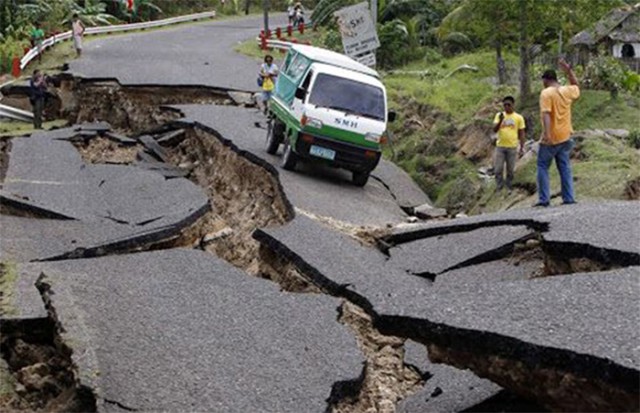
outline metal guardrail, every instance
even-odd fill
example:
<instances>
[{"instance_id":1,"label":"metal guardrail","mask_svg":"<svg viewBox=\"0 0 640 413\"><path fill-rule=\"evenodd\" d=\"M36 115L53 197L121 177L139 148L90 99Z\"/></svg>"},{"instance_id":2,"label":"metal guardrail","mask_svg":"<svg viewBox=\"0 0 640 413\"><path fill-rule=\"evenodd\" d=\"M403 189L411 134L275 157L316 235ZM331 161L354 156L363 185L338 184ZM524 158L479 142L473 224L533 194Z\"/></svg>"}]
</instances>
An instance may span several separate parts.
<instances>
[{"instance_id":1,"label":"metal guardrail","mask_svg":"<svg viewBox=\"0 0 640 413\"><path fill-rule=\"evenodd\" d=\"M147 22L107 26L92 27L85 29L85 35L107 34L112 33L146 29L165 26L180 23L216 17L216 11L206 12ZM58 43L72 38L72 32L68 31L50 37L44 40L42 46L42 50L53 46ZM38 56L38 49L34 47L26 53L20 62L20 69L23 70L32 60Z\"/></svg>"},{"instance_id":2,"label":"metal guardrail","mask_svg":"<svg viewBox=\"0 0 640 413\"><path fill-rule=\"evenodd\" d=\"M0 104L0 118L7 118L27 122L31 122L33 119L33 113L19 109L9 106Z\"/></svg>"},{"instance_id":3,"label":"metal guardrail","mask_svg":"<svg viewBox=\"0 0 640 413\"><path fill-rule=\"evenodd\" d=\"M267 47L278 49L288 50L291 46L291 45L295 43L279 40L275 40L267 39L266 41ZM258 43L260 43L260 38L258 38Z\"/></svg>"}]
</instances>

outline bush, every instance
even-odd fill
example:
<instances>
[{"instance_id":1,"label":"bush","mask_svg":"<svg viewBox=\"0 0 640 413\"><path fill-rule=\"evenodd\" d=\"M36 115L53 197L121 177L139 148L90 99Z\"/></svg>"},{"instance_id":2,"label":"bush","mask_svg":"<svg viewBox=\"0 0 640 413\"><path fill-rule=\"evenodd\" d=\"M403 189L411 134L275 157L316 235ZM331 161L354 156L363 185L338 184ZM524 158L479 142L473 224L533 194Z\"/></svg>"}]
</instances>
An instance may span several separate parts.
<instances>
[{"instance_id":1,"label":"bush","mask_svg":"<svg viewBox=\"0 0 640 413\"><path fill-rule=\"evenodd\" d=\"M630 146L636 149L640 149L640 129L633 129L635 130L631 130L627 138L627 141Z\"/></svg>"},{"instance_id":2,"label":"bush","mask_svg":"<svg viewBox=\"0 0 640 413\"><path fill-rule=\"evenodd\" d=\"M329 29L324 35L321 40L322 47L337 52L342 53L343 51L342 39L340 33L337 29Z\"/></svg>"},{"instance_id":3,"label":"bush","mask_svg":"<svg viewBox=\"0 0 640 413\"><path fill-rule=\"evenodd\" d=\"M424 48L418 47L411 47L411 45L416 43L417 39L411 37L405 23L401 20L397 19L383 24L378 27L379 38L381 45L377 52L377 59L380 66L384 68L396 67L421 58L424 54Z\"/></svg>"},{"instance_id":4,"label":"bush","mask_svg":"<svg viewBox=\"0 0 640 413\"><path fill-rule=\"evenodd\" d=\"M455 213L464 211L470 207L478 196L481 186L478 179L469 174L465 174L449 182L443 186L437 199L436 204L447 209L448 212Z\"/></svg>"},{"instance_id":5,"label":"bush","mask_svg":"<svg viewBox=\"0 0 640 413\"><path fill-rule=\"evenodd\" d=\"M589 88L593 89L606 90L611 92L612 96L616 96L618 91L624 89L624 83L627 78L626 72L626 68L621 62L614 58L609 56L598 56L590 61L585 69L584 82Z\"/></svg>"},{"instance_id":6,"label":"bush","mask_svg":"<svg viewBox=\"0 0 640 413\"><path fill-rule=\"evenodd\" d=\"M442 61L443 57L441 53L437 50L436 49L428 47L424 49L424 61L427 63L432 64L436 64Z\"/></svg>"},{"instance_id":7,"label":"bush","mask_svg":"<svg viewBox=\"0 0 640 413\"><path fill-rule=\"evenodd\" d=\"M623 81L623 87L627 90L631 92L636 92L640 91L640 74L636 73L632 71L627 71L626 73L626 77Z\"/></svg>"},{"instance_id":8,"label":"bush","mask_svg":"<svg viewBox=\"0 0 640 413\"><path fill-rule=\"evenodd\" d=\"M473 46L471 39L466 35L462 33L458 32L453 32L444 37L441 42L441 46L444 54L449 56L461 53L467 51L471 50Z\"/></svg>"}]
</instances>

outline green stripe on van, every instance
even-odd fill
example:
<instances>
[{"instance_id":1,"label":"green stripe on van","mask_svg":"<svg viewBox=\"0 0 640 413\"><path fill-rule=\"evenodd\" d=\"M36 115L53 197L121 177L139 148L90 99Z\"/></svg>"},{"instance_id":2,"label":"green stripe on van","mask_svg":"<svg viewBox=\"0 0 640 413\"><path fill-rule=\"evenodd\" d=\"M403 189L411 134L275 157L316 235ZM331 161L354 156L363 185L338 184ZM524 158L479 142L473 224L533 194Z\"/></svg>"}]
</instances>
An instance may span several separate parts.
<instances>
[{"instance_id":1,"label":"green stripe on van","mask_svg":"<svg viewBox=\"0 0 640 413\"><path fill-rule=\"evenodd\" d=\"M310 126L302 127L299 119L295 118L283 105L277 97L271 100L271 109L288 127L299 131L302 130L311 134L332 139L343 142L348 143L375 150L380 150L380 144L368 141L364 139L364 135L358 133L345 130L324 124L321 128L314 128Z\"/></svg>"}]
</instances>

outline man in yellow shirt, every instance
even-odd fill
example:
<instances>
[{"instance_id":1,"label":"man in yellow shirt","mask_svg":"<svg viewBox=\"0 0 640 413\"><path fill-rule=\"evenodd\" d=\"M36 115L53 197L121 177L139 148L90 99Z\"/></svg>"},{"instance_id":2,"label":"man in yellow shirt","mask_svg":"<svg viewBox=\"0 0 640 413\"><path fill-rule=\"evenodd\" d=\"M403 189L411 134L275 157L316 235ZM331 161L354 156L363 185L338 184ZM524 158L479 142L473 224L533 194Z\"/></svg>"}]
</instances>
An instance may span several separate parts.
<instances>
[{"instance_id":1,"label":"man in yellow shirt","mask_svg":"<svg viewBox=\"0 0 640 413\"><path fill-rule=\"evenodd\" d=\"M561 193L564 204L571 204L575 203L573 187L573 180L570 159L570 154L575 142L570 138L573 132L571 118L571 105L580 95L577 78L571 68L564 60L560 60L559 65L569 80L571 86L563 86L558 83L555 70L546 70L542 77L544 88L540 95L540 107L542 126L542 132L538 154L537 165L538 202L534 206L549 207L550 200L549 177L548 171L551 163L555 159L561 181Z\"/></svg>"},{"instance_id":2,"label":"man in yellow shirt","mask_svg":"<svg viewBox=\"0 0 640 413\"><path fill-rule=\"evenodd\" d=\"M514 111L515 99L511 96L506 96L503 100L504 111L497 113L494 119L494 130L498 135L495 152L494 161L494 169L497 191L501 190L503 186L503 169L506 162L506 186L509 192L512 190L512 183L514 172L516 157L516 149L520 141L519 156L523 155L525 137L524 133L525 129L525 122L523 117Z\"/></svg>"}]
</instances>

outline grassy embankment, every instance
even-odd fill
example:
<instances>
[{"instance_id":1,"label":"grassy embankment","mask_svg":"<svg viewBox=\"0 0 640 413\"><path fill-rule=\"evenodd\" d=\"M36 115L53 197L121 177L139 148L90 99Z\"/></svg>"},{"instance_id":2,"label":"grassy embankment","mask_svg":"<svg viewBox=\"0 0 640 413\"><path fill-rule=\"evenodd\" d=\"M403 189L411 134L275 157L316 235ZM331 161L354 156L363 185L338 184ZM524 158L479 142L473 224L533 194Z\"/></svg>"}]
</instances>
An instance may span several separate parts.
<instances>
[{"instance_id":1,"label":"grassy embankment","mask_svg":"<svg viewBox=\"0 0 640 413\"><path fill-rule=\"evenodd\" d=\"M491 141L491 123L496 112L501 110L501 98L507 95L517 96L518 60L513 54L505 56L510 77L506 85L497 86L495 79L495 55L490 51L482 51L446 58L433 54L422 60L382 75L388 91L390 106L398 112L398 119L391 127L393 134L393 145L385 148L384 154L406 170L438 206L444 207L453 212L463 211L477 213L529 205L535 202L535 156L531 153L518 162L514 183L516 188L511 194L497 193L492 179L480 176L477 169L490 167L493 148ZM629 182L637 181L640 187L640 153L628 141L612 138L578 140L573 162L577 196L579 200L600 199L624 199L629 197L627 187ZM582 90L582 97L574 104L573 113L574 129L578 131L586 129L616 129L639 130L640 96L621 95L614 101L606 91ZM517 103L517 111L523 114L529 123L528 139L538 139L540 128L537 97L542 87L541 81L534 80L531 101ZM265 55L254 40L239 44L236 51L259 59ZM559 180L556 169L551 170L552 194L559 194ZM321 43L321 34L310 32L303 38L315 44ZM478 70L455 70L463 65L472 66Z\"/></svg>"},{"instance_id":2,"label":"grassy embankment","mask_svg":"<svg viewBox=\"0 0 640 413\"><path fill-rule=\"evenodd\" d=\"M478 52L434 61L409 64L403 71L424 72L421 76L397 73L385 76L391 104L400 113L399 120L391 127L395 134L393 151L387 149L386 154L391 157L413 177L438 205L454 211L465 211L475 213L529 205L535 201L535 156L527 156L519 163L515 179L516 190L512 194L496 193L492 180L479 177L478 168L491 166L491 120L500 107L500 99L507 94L516 95L517 63L515 56L508 56L507 61L514 81L506 86L495 86L495 58L492 52ZM578 200L597 199L623 199L629 195L625 193L627 183L640 177L640 153L625 140L610 138L578 140L573 162ZM581 98L574 104L574 129L620 129L635 130L639 129L640 100L638 96L621 95L617 100L612 100L608 92L583 90ZM538 138L540 131L538 118L537 97L542 85L534 80L532 101L523 103L517 102L518 111L524 114L531 126L528 138ZM559 179L554 168L551 173L552 193L559 193ZM479 71L463 71L450 75L458 67L464 64L477 67Z\"/></svg>"}]
</instances>

